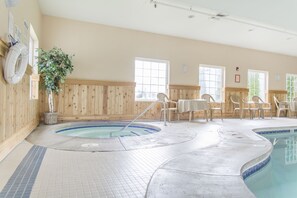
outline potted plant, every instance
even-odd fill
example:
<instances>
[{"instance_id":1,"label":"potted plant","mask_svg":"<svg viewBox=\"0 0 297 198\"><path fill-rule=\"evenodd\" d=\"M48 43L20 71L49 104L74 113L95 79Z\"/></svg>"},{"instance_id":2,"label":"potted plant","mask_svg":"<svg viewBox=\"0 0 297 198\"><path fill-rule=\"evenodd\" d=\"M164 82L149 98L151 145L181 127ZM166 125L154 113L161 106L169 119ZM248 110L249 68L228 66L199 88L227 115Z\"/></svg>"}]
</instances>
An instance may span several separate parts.
<instances>
[{"instance_id":1,"label":"potted plant","mask_svg":"<svg viewBox=\"0 0 297 198\"><path fill-rule=\"evenodd\" d=\"M66 76L72 72L73 70L72 57L75 55L69 55L65 53L59 48L55 47L48 51L44 51L43 49L38 49L38 59L37 63L39 72L42 80L42 85L45 89L48 95L49 112L44 112L44 124L57 124L58 113L54 111L54 100L53 93L57 94L61 91L60 86L61 83L64 83Z\"/></svg>"}]
</instances>

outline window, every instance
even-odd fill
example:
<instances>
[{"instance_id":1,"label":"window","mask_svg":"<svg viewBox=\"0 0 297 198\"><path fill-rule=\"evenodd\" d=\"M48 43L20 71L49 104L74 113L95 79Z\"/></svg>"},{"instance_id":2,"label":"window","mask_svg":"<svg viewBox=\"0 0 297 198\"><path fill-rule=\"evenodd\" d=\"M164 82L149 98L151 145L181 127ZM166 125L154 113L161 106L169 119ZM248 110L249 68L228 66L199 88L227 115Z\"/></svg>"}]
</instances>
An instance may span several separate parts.
<instances>
[{"instance_id":1,"label":"window","mask_svg":"<svg viewBox=\"0 0 297 198\"><path fill-rule=\"evenodd\" d=\"M31 24L30 26L30 30L29 47L29 66L30 64L33 68L33 73L37 74L38 73L37 69L38 71L37 67L36 62L37 64L37 58L36 58L38 55L37 49L39 46L39 42L35 32Z\"/></svg>"},{"instance_id":2,"label":"window","mask_svg":"<svg viewBox=\"0 0 297 198\"><path fill-rule=\"evenodd\" d=\"M268 72L264 71L250 70L248 70L248 80L249 96L248 94L249 100L251 100L253 96L258 96L264 100L265 101L267 101L267 97L268 87Z\"/></svg>"},{"instance_id":3,"label":"window","mask_svg":"<svg viewBox=\"0 0 297 198\"><path fill-rule=\"evenodd\" d=\"M168 72L168 68L169 62L167 61L148 59L140 58L136 58L135 61L135 80L136 84L135 97L136 100L156 100L157 98L157 93L167 93Z\"/></svg>"},{"instance_id":4,"label":"window","mask_svg":"<svg viewBox=\"0 0 297 198\"><path fill-rule=\"evenodd\" d=\"M222 101L223 99L224 76L224 67L215 66L201 65L199 67L199 79L200 91L200 95L206 94L210 94L216 101Z\"/></svg>"},{"instance_id":5,"label":"window","mask_svg":"<svg viewBox=\"0 0 297 198\"><path fill-rule=\"evenodd\" d=\"M286 77L286 84L287 96L287 100L292 102L293 98L297 97L297 75L295 74L287 74Z\"/></svg>"}]
</instances>

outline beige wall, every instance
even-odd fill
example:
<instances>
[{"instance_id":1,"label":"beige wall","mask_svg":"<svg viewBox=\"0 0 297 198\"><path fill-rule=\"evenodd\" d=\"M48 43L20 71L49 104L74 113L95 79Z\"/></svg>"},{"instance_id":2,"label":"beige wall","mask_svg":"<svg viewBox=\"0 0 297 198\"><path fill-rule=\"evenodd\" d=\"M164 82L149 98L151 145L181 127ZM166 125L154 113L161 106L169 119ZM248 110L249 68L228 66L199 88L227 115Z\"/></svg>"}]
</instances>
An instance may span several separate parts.
<instances>
[{"instance_id":1,"label":"beige wall","mask_svg":"<svg viewBox=\"0 0 297 198\"><path fill-rule=\"evenodd\" d=\"M74 62L75 68L71 78L122 81L134 81L134 57L140 57L160 59L165 59L170 61L170 84L193 85L198 85L198 64L204 64L226 66L226 86L231 87L247 87L247 69L255 69L269 71L269 89L285 89L285 73L297 73L297 58L288 56L241 48L205 42L186 39L143 32L89 23L46 16L43 17L43 35L42 46L46 49L56 46L60 47L66 51L75 54ZM241 74L241 83L234 83L235 67L240 67L240 71L236 73ZM185 73L182 72L182 65L188 66L188 71ZM279 81L274 80L278 73L281 77Z\"/></svg>"},{"instance_id":2,"label":"beige wall","mask_svg":"<svg viewBox=\"0 0 297 198\"><path fill-rule=\"evenodd\" d=\"M23 78L18 84L10 85L5 82L2 69L0 71L0 161L11 149L25 138L39 123L38 100L29 100L29 76L32 70L28 68L26 73ZM10 9L14 16L14 22L22 31L24 27L23 22L25 20L31 23L34 28L37 35L40 39L41 27L41 14L37 0L20 0L18 6ZM8 10L5 6L5 1L0 1L0 38L7 42L8 22ZM0 56L0 68L3 67L3 58Z\"/></svg>"}]
</instances>

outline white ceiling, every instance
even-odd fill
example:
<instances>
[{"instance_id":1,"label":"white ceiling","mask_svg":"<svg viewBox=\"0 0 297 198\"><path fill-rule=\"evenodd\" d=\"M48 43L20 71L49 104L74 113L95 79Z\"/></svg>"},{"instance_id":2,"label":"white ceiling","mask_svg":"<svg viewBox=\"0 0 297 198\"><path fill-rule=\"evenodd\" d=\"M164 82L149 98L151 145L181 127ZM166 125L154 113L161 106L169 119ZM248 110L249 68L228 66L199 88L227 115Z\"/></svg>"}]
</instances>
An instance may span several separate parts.
<instances>
[{"instance_id":1,"label":"white ceiling","mask_svg":"<svg viewBox=\"0 0 297 198\"><path fill-rule=\"evenodd\" d=\"M297 56L297 15L297 0L291 0L204 0L152 0L117 0L39 0L40 6L43 14L48 15L114 26L156 33L206 41L278 53ZM228 16L218 19L211 19L218 13L226 14ZM189 18L188 15L194 15L194 18ZM155 9L154 2L157 4Z\"/></svg>"}]
</instances>

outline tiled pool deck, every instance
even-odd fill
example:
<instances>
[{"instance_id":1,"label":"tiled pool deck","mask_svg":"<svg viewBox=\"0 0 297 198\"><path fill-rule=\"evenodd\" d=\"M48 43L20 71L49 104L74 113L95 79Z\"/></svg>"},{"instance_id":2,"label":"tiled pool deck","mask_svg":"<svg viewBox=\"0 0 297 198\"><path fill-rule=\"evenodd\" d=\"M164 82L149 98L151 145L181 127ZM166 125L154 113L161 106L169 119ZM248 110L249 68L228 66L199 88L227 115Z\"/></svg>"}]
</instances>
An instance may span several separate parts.
<instances>
[{"instance_id":1,"label":"tiled pool deck","mask_svg":"<svg viewBox=\"0 0 297 198\"><path fill-rule=\"evenodd\" d=\"M297 126L297 119L274 118L261 120L249 120L227 119L222 122L218 120L206 123L197 119L190 123L185 121L169 123L164 132L169 136L163 135L151 137L144 137L143 145L141 138L129 139L122 145L124 149L102 152L73 150L77 151L67 151L67 148L80 148L72 140L56 143L46 136L42 136L41 130L45 125L37 129L30 137L15 148L0 164L0 197L59 197L63 198L70 197L146 197L254 197L244 184L241 175L243 171L248 169L258 161L266 159L271 150L271 144L267 141L250 130L257 128L289 126ZM38 137L41 144L36 146L30 142L36 142ZM60 144L65 147L56 146ZM162 123L152 123L158 125Z\"/></svg>"}]
</instances>

